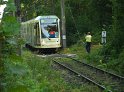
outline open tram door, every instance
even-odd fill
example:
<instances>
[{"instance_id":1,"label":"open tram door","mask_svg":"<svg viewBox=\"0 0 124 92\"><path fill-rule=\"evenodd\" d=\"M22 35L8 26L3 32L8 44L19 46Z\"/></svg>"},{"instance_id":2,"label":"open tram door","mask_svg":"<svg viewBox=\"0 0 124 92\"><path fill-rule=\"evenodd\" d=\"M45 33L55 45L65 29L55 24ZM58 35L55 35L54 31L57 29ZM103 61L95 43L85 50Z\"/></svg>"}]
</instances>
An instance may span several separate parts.
<instances>
[{"instance_id":1,"label":"open tram door","mask_svg":"<svg viewBox=\"0 0 124 92\"><path fill-rule=\"evenodd\" d=\"M35 23L34 27L35 33L34 31L35 35L35 39L34 37L35 41L34 42L35 46L40 46L40 33L39 26L39 22L38 22L36 23Z\"/></svg>"}]
</instances>

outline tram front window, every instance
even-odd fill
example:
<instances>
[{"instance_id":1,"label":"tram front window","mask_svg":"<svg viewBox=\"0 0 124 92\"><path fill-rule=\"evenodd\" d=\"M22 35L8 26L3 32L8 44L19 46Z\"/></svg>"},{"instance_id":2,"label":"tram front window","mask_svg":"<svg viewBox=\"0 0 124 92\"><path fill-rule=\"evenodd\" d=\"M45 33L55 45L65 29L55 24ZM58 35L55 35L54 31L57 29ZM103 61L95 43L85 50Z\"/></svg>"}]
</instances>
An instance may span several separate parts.
<instances>
[{"instance_id":1,"label":"tram front window","mask_svg":"<svg viewBox=\"0 0 124 92\"><path fill-rule=\"evenodd\" d=\"M57 21L56 19L45 19L41 20L41 29L42 33L41 31L42 35L41 33L42 37L43 38L58 38L59 35L58 34Z\"/></svg>"}]
</instances>

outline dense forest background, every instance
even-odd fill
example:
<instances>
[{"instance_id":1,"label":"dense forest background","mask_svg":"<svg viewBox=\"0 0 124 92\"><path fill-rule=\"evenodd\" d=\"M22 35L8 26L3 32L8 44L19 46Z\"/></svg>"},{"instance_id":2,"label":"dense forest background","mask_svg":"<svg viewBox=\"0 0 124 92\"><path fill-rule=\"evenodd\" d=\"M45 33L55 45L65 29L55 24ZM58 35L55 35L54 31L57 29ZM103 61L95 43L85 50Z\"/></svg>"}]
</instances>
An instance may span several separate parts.
<instances>
[{"instance_id":1,"label":"dense forest background","mask_svg":"<svg viewBox=\"0 0 124 92\"><path fill-rule=\"evenodd\" d=\"M69 46L78 42L76 41L83 40L84 34L89 31L91 31L93 36L93 43L96 44L100 43L101 41L101 32L103 31L107 31L107 45L105 49L106 49L106 54L110 54L108 55L115 54L117 58L118 56L122 51L123 53L124 45L124 41L123 37L124 33L124 22L123 24L124 16L124 5L123 7L124 1L122 0L75 0L65 0L65 7L66 25L67 43L68 47ZM60 19L61 17L61 7L60 0L21 0L21 13L22 21L25 21L33 18L40 15L55 15L59 16Z\"/></svg>"},{"instance_id":2,"label":"dense forest background","mask_svg":"<svg viewBox=\"0 0 124 92\"><path fill-rule=\"evenodd\" d=\"M67 45L68 48L73 45L82 41L80 40L84 41L84 37L85 33L89 31L92 33L93 39L93 44L96 45L101 43L101 32L106 30L107 34L107 42L104 46L99 52L98 55L105 55L105 57L109 58L111 67L108 67L114 69L122 74L124 74L123 65L124 67L124 14L124 0L65 0L65 9L66 25ZM19 56L20 54L20 46L23 42L20 37L19 31L20 27L20 23L21 21L25 21L41 15L57 15L60 19L61 17L61 5L60 0L10 0L6 3L7 5L4 15L0 24L0 77L1 75L0 81L4 82L10 80L4 80L6 74L10 73L9 72L5 70L9 67L11 71L11 68L12 64L9 63L11 60L9 60L11 55L11 59L13 58L13 60L17 61L21 60ZM3 4L2 0L0 2L2 4ZM19 70L17 67L15 69ZM1 86L0 84L0 88L2 88Z\"/></svg>"}]
</instances>

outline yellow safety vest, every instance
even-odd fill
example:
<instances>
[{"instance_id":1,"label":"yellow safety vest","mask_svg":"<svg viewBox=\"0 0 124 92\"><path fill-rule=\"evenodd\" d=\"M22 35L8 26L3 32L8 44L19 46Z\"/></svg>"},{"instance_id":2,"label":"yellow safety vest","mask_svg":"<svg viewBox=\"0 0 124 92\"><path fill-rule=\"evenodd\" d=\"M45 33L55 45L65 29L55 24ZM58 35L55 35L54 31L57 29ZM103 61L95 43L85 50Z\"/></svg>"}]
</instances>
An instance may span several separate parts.
<instances>
[{"instance_id":1,"label":"yellow safety vest","mask_svg":"<svg viewBox=\"0 0 124 92\"><path fill-rule=\"evenodd\" d=\"M90 35L86 35L85 40L86 38L86 42L91 42L91 40L92 36Z\"/></svg>"}]
</instances>

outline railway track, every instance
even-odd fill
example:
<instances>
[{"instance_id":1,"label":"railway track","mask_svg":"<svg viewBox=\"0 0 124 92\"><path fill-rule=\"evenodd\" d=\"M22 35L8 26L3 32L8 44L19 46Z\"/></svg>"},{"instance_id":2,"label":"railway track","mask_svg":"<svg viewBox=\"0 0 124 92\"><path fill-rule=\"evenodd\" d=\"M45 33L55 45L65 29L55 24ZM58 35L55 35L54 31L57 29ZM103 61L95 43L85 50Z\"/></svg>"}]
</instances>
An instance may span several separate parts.
<instances>
[{"instance_id":1,"label":"railway track","mask_svg":"<svg viewBox=\"0 0 124 92\"><path fill-rule=\"evenodd\" d=\"M120 76L116 74L111 73L104 70L102 70L91 65L84 63L80 61L67 56L64 57L68 58L72 60L68 62L59 61L58 63L56 60L52 60L55 61L53 62L67 69L80 77L84 78L88 81L91 82L96 85L101 89L104 90L108 90L108 92L124 92L124 77Z\"/></svg>"}]
</instances>

